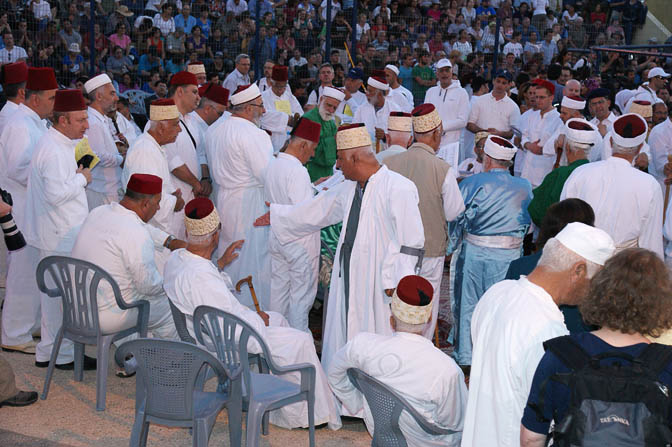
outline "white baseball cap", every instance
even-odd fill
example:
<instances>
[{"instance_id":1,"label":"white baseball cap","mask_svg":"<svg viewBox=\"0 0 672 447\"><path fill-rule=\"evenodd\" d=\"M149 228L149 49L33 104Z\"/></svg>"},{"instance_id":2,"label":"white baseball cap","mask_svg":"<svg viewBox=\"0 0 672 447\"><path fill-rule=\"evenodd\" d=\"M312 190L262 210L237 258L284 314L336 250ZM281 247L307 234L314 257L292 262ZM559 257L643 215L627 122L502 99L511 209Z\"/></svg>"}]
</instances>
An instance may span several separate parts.
<instances>
[{"instance_id":1,"label":"white baseball cap","mask_svg":"<svg viewBox=\"0 0 672 447\"><path fill-rule=\"evenodd\" d=\"M670 74L665 72L661 67L655 67L649 71L648 75L648 79L651 79L658 76L665 78L671 77L670 76Z\"/></svg>"},{"instance_id":2,"label":"white baseball cap","mask_svg":"<svg viewBox=\"0 0 672 447\"><path fill-rule=\"evenodd\" d=\"M564 246L584 259L599 265L602 265L613 255L616 248L613 239L603 230L578 222L571 222L567 226L554 237Z\"/></svg>"}]
</instances>

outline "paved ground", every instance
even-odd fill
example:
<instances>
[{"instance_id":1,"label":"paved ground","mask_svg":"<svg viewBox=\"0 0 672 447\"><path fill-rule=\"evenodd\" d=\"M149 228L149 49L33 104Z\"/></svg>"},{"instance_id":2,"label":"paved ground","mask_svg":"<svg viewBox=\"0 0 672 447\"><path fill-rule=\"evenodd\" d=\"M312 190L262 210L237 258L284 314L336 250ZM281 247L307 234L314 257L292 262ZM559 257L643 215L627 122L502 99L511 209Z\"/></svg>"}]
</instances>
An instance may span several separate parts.
<instances>
[{"instance_id":1,"label":"paved ground","mask_svg":"<svg viewBox=\"0 0 672 447\"><path fill-rule=\"evenodd\" d=\"M654 16L657 21L669 30L672 30L672 14L670 14L670 7L672 4L671 0L646 0L650 11L646 21L643 27L636 32L633 40L633 44L646 44L651 37L656 37L661 45L670 35L659 27L651 17Z\"/></svg>"}]
</instances>

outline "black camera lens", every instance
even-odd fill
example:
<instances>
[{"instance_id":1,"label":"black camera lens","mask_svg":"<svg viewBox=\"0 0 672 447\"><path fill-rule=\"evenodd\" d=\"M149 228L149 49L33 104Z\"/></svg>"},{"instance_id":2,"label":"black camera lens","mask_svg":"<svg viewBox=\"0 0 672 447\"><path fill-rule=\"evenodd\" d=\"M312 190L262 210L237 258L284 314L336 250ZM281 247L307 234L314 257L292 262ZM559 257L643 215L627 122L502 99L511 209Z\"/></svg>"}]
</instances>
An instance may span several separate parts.
<instances>
[{"instance_id":1,"label":"black camera lens","mask_svg":"<svg viewBox=\"0 0 672 447\"><path fill-rule=\"evenodd\" d=\"M11 214L7 214L7 215L0 217L0 227L2 228L7 248L10 251L18 250L26 246L26 242L23 235L19 230Z\"/></svg>"}]
</instances>

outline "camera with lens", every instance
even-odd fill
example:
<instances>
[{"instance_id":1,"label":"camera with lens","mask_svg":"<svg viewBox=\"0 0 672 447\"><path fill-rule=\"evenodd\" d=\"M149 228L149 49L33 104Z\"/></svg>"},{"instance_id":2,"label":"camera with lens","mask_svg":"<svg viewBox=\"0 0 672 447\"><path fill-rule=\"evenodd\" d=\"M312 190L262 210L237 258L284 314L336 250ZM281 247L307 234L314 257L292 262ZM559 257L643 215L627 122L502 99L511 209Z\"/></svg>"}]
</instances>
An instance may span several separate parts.
<instances>
[{"instance_id":1,"label":"camera with lens","mask_svg":"<svg viewBox=\"0 0 672 447\"><path fill-rule=\"evenodd\" d=\"M2 228L7 248L10 251L18 250L26 246L26 242L22 234L18 228L10 212L6 215L0 217L0 227ZM0 198L6 203L11 206L14 204L10 193L0 188Z\"/></svg>"}]
</instances>

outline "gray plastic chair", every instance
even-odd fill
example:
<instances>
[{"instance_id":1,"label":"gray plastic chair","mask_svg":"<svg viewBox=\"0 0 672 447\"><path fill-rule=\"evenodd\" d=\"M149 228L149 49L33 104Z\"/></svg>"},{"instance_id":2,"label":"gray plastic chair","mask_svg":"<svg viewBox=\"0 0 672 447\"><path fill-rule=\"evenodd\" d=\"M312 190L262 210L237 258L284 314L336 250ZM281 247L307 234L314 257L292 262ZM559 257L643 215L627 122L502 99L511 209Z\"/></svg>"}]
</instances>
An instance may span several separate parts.
<instances>
[{"instance_id":1,"label":"gray plastic chair","mask_svg":"<svg viewBox=\"0 0 672 447\"><path fill-rule=\"evenodd\" d=\"M255 330L243 320L230 313L208 306L198 306L194 313L194 329L197 340L208 349L214 351L221 362L231 369L242 366L242 377L243 408L247 407L246 440L247 447L257 447L259 443L259 436L263 425L264 434L268 435L268 412L296 402L307 400L309 423L309 441L311 447L315 446L314 408L315 404L315 369L313 365L305 363L282 367L274 364L267 345ZM250 370L249 362L240 362L241 358L248 358L248 342L250 338L255 339L261 347L263 357L271 374L263 373L255 373ZM276 376L299 371L301 378L299 386Z\"/></svg>"},{"instance_id":2,"label":"gray plastic chair","mask_svg":"<svg viewBox=\"0 0 672 447\"><path fill-rule=\"evenodd\" d=\"M115 353L116 360L123 363L128 373L136 372L136 414L130 440L130 447L146 446L150 422L167 426L191 428L193 434L192 443L193 447L206 447L218 414L226 407L228 411L230 445L236 447L241 446L242 430L242 417L240 379L241 369L229 370L215 357L200 347L185 342L154 339L140 339L127 342L120 346ZM220 382L216 392L204 392L202 387L196 386L198 378L206 367L212 369Z\"/></svg>"},{"instance_id":3,"label":"gray plastic chair","mask_svg":"<svg viewBox=\"0 0 672 447\"><path fill-rule=\"evenodd\" d=\"M186 316L174 305L170 299L167 301L169 301L171 312L178 335L182 341L193 344L196 344L196 341L190 334L187 327Z\"/></svg>"},{"instance_id":4,"label":"gray plastic chair","mask_svg":"<svg viewBox=\"0 0 672 447\"><path fill-rule=\"evenodd\" d=\"M131 304L126 303L115 280L101 268L89 262L62 256L50 256L43 259L38 265L36 273L38 288L49 297L62 297L63 322L54 343L42 395L43 400L47 398L55 364L63 338L71 339L74 343L74 371L75 381L83 381L84 344L97 345L97 383L96 390L97 400L96 409L104 412L106 401L106 387L109 352L111 343L135 333L146 338L150 308L149 301L139 300ZM116 333L104 334L100 330L97 300L97 290L101 280L107 282L112 289L117 304L122 310L138 309L137 323L135 326ZM46 284L47 271L57 288L50 289Z\"/></svg>"},{"instance_id":5,"label":"gray plastic chair","mask_svg":"<svg viewBox=\"0 0 672 447\"><path fill-rule=\"evenodd\" d=\"M408 412L425 432L434 435L444 435L457 433L456 431L445 429L430 423L401 396L393 389L358 369L354 368L348 368L347 373L350 380L353 384L365 397L374 420L374 433L371 447L408 447L404 436L399 427L399 418L402 411Z\"/></svg>"}]
</instances>

